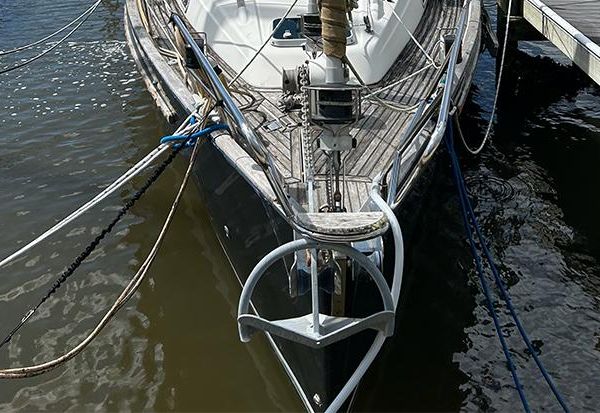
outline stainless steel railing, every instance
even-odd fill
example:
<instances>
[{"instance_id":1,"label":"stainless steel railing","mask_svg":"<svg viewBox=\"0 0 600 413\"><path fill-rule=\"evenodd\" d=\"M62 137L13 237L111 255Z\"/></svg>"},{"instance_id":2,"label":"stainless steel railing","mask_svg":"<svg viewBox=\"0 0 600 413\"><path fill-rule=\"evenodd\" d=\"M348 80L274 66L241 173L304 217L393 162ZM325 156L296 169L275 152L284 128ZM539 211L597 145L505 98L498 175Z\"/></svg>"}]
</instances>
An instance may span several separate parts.
<instances>
[{"instance_id":1,"label":"stainless steel railing","mask_svg":"<svg viewBox=\"0 0 600 413\"><path fill-rule=\"evenodd\" d=\"M255 133L243 114L236 104L229 92L217 74L206 56L194 40L186 25L178 14L173 14L171 18L173 23L179 30L183 38L191 49L208 81L212 94L230 117L231 125L242 139L246 141L250 150L250 154L255 161L262 169L266 176L289 223L295 228L303 232L308 232L297 221L296 212L289 200L289 196L284 189L280 175L276 168L269 152Z\"/></svg>"},{"instance_id":2,"label":"stainless steel railing","mask_svg":"<svg viewBox=\"0 0 600 413\"><path fill-rule=\"evenodd\" d=\"M450 61L449 61L441 104L436 125L422 159L426 161L430 158L441 141L445 131L450 108L453 90L454 76L459 54L461 49L464 32L468 22L468 17L470 1L467 0L462 10L458 24L454 42L450 52Z\"/></svg>"},{"instance_id":3,"label":"stainless steel railing","mask_svg":"<svg viewBox=\"0 0 600 413\"><path fill-rule=\"evenodd\" d=\"M452 99L455 71L466 27L468 23L468 17L471 0L465 0L456 29L456 36L449 53L438 71L433 87L419 106L401 141L406 143L399 148L394 159L387 169L382 177L384 182L389 182L387 203L396 206L400 203L398 197L403 191L399 191L401 184L399 174L402 154L405 150L421 132L424 127L433 117L439 104L438 114L435 126L427 145L420 156L419 162L428 162L443 137L446 127ZM442 93L436 93L437 83L445 76L445 81Z\"/></svg>"},{"instance_id":4,"label":"stainless steel railing","mask_svg":"<svg viewBox=\"0 0 600 413\"><path fill-rule=\"evenodd\" d=\"M298 219L298 215L284 187L281 177L270 154L250 125L221 80L207 57L194 40L184 20L176 13L172 13L171 20L196 57L206 78L200 85L211 97L219 102L225 114L229 117L230 125L247 146L249 154L264 172L280 206L284 213L284 217L293 228L307 235L312 235L312 231L308 230ZM471 0L465 0L456 30L456 39L451 48L449 53L436 76L437 80L418 110L410 126L405 133L407 137L401 140L407 143L399 149L394 160L385 171L382 181L390 183L389 190L391 194L386 201L391 205L397 204L398 191L402 184L399 175L401 157L406 147L421 131L437 112L438 116L431 138L421 154L420 159L429 159L439 144L444 134L452 97L454 74L465 30L468 23L469 7ZM437 84L445 74L446 78L442 93L438 92Z\"/></svg>"}]
</instances>

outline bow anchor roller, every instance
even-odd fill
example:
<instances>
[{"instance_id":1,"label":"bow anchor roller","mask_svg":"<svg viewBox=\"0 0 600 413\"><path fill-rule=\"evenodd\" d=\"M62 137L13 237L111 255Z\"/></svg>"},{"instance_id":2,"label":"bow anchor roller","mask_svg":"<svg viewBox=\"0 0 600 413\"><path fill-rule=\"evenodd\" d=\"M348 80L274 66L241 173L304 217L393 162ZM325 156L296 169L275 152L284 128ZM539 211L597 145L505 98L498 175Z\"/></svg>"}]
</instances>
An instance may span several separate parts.
<instances>
[{"instance_id":1,"label":"bow anchor roller","mask_svg":"<svg viewBox=\"0 0 600 413\"><path fill-rule=\"evenodd\" d=\"M238 309L238 322L240 338L244 342L248 342L254 333L258 331L313 348L322 348L352 336L362 331L369 329L377 332L375 339L356 370L326 411L337 411L358 383L381 348L385 339L394 333L395 313L398 304L403 270L403 239L399 223L392 210L380 195L378 178L372 185L371 196L372 204L380 209L379 213L385 224L374 231L375 226L365 226L371 230L362 233L362 241L369 241L380 237L381 233L390 228L393 236L394 256L393 281L390 288L381 270L372 259L340 237L335 241L335 234L330 233L327 240L304 237L281 245L268 254L256 265L243 287ZM317 269L317 254L320 250L341 254L363 268L375 285L382 301L382 310L361 318L324 314L319 307L319 275ZM299 317L270 320L250 312L250 305L255 288L270 267L285 256L301 251L309 251L312 301L312 312ZM349 213L314 214L341 217ZM320 237L324 234L313 234ZM360 238L356 232L355 237Z\"/></svg>"},{"instance_id":2,"label":"bow anchor roller","mask_svg":"<svg viewBox=\"0 0 600 413\"><path fill-rule=\"evenodd\" d=\"M238 319L241 340L245 342L249 341L252 334L259 329L276 336L316 348L325 346L341 340L366 329L372 329L382 332L387 338L393 334L394 326L395 305L390 290L382 273L372 261L356 249L343 244L324 243L319 241L302 238L285 244L275 249L261 260L254 269L244 286L239 304ZM312 313L299 317L270 321L249 312L251 297L255 287L268 268L278 260L288 254L310 249L333 250L344 254L365 268L367 272L376 285L383 302L384 310L363 318L356 318L333 316L326 315L319 312L318 301L313 303ZM316 278L316 287L318 292L318 279L315 265L311 265L311 278Z\"/></svg>"}]
</instances>

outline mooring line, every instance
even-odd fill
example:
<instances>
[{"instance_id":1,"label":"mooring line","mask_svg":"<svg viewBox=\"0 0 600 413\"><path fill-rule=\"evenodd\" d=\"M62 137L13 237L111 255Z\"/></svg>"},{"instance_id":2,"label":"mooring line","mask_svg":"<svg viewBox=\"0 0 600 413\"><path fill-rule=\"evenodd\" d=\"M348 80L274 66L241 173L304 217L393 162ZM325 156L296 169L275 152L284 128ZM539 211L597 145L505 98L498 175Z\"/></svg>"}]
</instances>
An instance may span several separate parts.
<instances>
[{"instance_id":1,"label":"mooring line","mask_svg":"<svg viewBox=\"0 0 600 413\"><path fill-rule=\"evenodd\" d=\"M484 148L490 136L496 112L504 70L506 57L511 15L511 9L513 0L508 0L508 5L503 45L501 59L492 107L489 120L486 127L484 136L479 146L475 149L470 148L466 141L458 122L458 117L455 120L457 124L460 138L466 150L473 155L478 155Z\"/></svg>"},{"instance_id":2,"label":"mooring line","mask_svg":"<svg viewBox=\"0 0 600 413\"><path fill-rule=\"evenodd\" d=\"M145 277L162 243L176 211L196 160L199 146L197 138L210 133L210 128L204 128L204 135L190 131L187 138L195 143L194 144L187 169L181 184L170 209L169 213L151 250L134 276L123 290L117 299L99 322L87 336L73 348L64 354L50 361L29 366L16 368L0 369L0 378L9 379L32 377L46 372L58 366L71 359L81 352L99 333L124 304L131 298ZM91 252L100 241L114 226L118 221L135 203L155 180L159 177L166 167L186 145L182 144L175 149L163 163L159 166L141 189L132 197L106 229L102 232L61 276L36 307L29 311L17 326L0 346L9 341L12 336L31 316L35 311L73 272L81 263L85 257L81 258L85 253ZM214 107L206 110L206 104L202 119L203 126L208 115Z\"/></svg>"},{"instance_id":3,"label":"mooring line","mask_svg":"<svg viewBox=\"0 0 600 413\"><path fill-rule=\"evenodd\" d=\"M92 15L101 2L102 1L98 0L91 8L87 15L72 29L62 38L53 45L37 55L18 64L0 70L0 75L4 74L25 66L39 59L49 53L60 45L65 41L76 31L80 28L82 24L86 22L88 18Z\"/></svg>"},{"instance_id":4,"label":"mooring line","mask_svg":"<svg viewBox=\"0 0 600 413\"><path fill-rule=\"evenodd\" d=\"M475 260L477 270L486 300L487 306L490 312L510 370L525 411L530 412L529 404L519 380L513 360L501 330L498 317L492 301L489 287L485 278L481 257L474 240L473 228L479 241L480 248L491 269L497 287L521 336L541 373L557 401L565 412L570 411L563 397L536 352L526 331L519 318L490 251L487 245L487 241L472 207L454 146L453 126L450 120L447 129L446 144L451 160L454 180L458 190L464 224L472 254Z\"/></svg>"},{"instance_id":5,"label":"mooring line","mask_svg":"<svg viewBox=\"0 0 600 413\"><path fill-rule=\"evenodd\" d=\"M92 242L90 242L83 252L78 255L74 260L54 283L52 287L42 298L36 305L31 308L4 339L0 344L0 348L10 341L12 338L29 319L57 290L75 271L82 263L95 249L105 237L111 232L114 227L127 213L143 195L147 190L159 177L164 171L168 165L172 162L183 146L172 151L169 155L153 172L142 187L137 191L121 209L113 219Z\"/></svg>"},{"instance_id":6,"label":"mooring line","mask_svg":"<svg viewBox=\"0 0 600 413\"><path fill-rule=\"evenodd\" d=\"M54 234L73 221L78 218L91 209L103 200L120 189L125 184L139 174L161 155L167 151L170 147L168 143L162 143L157 147L93 198L67 216L33 240L8 256L0 261L0 269L19 257L40 243L47 238ZM190 131L193 126L189 123L193 115L189 115L175 133L175 135L184 135Z\"/></svg>"},{"instance_id":7,"label":"mooring line","mask_svg":"<svg viewBox=\"0 0 600 413\"><path fill-rule=\"evenodd\" d=\"M452 137L453 135L451 131L452 126L449 121L446 140L447 146L451 159L454 180L458 190L461 209L461 213L463 221L468 237L470 249L476 264L476 267L480 281L486 300L486 305L491 316L504 354L516 388L523 406L525 412L531 412L527 398L517 373L515 365L502 331L498 316L493 305L490 291L484 273L481 258L477 251L467 210L465 196L460 183L460 168L454 152Z\"/></svg>"},{"instance_id":8,"label":"mooring line","mask_svg":"<svg viewBox=\"0 0 600 413\"><path fill-rule=\"evenodd\" d=\"M0 268L10 263L50 236L57 232L70 223L91 209L103 200L118 190L124 185L147 168L152 162L169 149L169 145L165 144L161 144L147 155L131 168L93 198L33 240L21 248L0 261Z\"/></svg>"},{"instance_id":9,"label":"mooring line","mask_svg":"<svg viewBox=\"0 0 600 413\"><path fill-rule=\"evenodd\" d=\"M22 51L31 48L48 40L70 27L77 22L87 14L92 13L102 0L98 0L93 4L86 10L76 18L64 26L52 33L38 40L31 43L27 44L11 49L0 51L0 56L2 56Z\"/></svg>"}]
</instances>

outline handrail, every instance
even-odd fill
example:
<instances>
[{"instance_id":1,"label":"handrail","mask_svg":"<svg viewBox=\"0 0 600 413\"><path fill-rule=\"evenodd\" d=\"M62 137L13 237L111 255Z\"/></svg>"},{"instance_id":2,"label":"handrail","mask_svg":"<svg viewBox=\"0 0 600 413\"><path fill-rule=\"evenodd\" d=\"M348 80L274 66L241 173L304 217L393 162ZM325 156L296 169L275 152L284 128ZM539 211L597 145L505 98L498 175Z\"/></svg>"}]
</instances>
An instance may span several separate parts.
<instances>
[{"instance_id":1,"label":"handrail","mask_svg":"<svg viewBox=\"0 0 600 413\"><path fill-rule=\"evenodd\" d=\"M179 15L173 13L171 18L176 27L179 29L185 41L190 47L207 77L217 97L221 99L224 106L233 118L235 123L243 137L247 139L258 158L257 160L264 166L268 164L266 150L252 130L231 96L214 70L208 59L194 40L185 24Z\"/></svg>"},{"instance_id":2,"label":"handrail","mask_svg":"<svg viewBox=\"0 0 600 413\"><path fill-rule=\"evenodd\" d=\"M470 0L467 0L463 8L457 28L455 39L451 50L445 82L443 95L437 122L422 159L427 162L441 141L445 131L450 107L455 68L456 68L459 53L461 49L462 41L464 30L467 24L467 18L469 11Z\"/></svg>"},{"instance_id":3,"label":"handrail","mask_svg":"<svg viewBox=\"0 0 600 413\"><path fill-rule=\"evenodd\" d=\"M462 42L464 30L468 22L467 16L468 16L471 0L465 0L457 26L457 32L456 37L451 49L450 53L440 67L436 77L435 85L441 80L444 73L444 68L447 68L446 72L446 80L441 97L437 92L434 97L435 86L431 89L417 111L405 134L407 135L407 139L400 139L407 143L398 150L394 159L385 171L382 181L390 182L389 192L387 199L388 204L391 205L395 203L398 181L397 175L400 169L400 158L406 147L421 131L424 126L434 113L434 109L437 103L441 100L440 109L434 130L428 144L423 153L421 160L426 161L430 158L434 150L439 144L443 136L448 115L451 101L454 72ZM391 172L393 175L389 181L388 176ZM428 103L424 107L423 103ZM421 117L417 119L420 113Z\"/></svg>"},{"instance_id":4,"label":"handrail","mask_svg":"<svg viewBox=\"0 0 600 413\"><path fill-rule=\"evenodd\" d=\"M296 220L296 214L283 187L281 180L273 161L270 155L247 121L245 117L234 101L229 92L223 84L205 55L192 37L186 25L178 14L173 13L171 19L174 24L179 30L185 41L190 47L207 78L211 86L216 97L232 118L234 125L239 133L248 143L254 159L262 168L290 224L294 227L305 232L306 230L299 225Z\"/></svg>"}]
</instances>

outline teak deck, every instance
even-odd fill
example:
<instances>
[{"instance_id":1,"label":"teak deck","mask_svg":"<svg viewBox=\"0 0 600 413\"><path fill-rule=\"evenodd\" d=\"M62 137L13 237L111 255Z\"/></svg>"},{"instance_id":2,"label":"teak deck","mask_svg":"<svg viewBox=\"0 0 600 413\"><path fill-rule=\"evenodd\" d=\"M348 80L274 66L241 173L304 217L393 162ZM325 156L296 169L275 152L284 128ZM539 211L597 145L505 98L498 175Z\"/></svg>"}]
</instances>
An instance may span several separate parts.
<instances>
[{"instance_id":1,"label":"teak deck","mask_svg":"<svg viewBox=\"0 0 600 413\"><path fill-rule=\"evenodd\" d=\"M356 148L344 154L345 160L345 180L340 180L344 205L348 212L358 212L369 197L369 188L373 178L391 163L398 149L402 144L401 138L413 113L410 109L426 97L427 92L436 80L436 69L414 41L410 41L379 84L369 86L373 91L413 74L420 69L425 69L405 81L381 93L379 97L393 102L396 106L407 107L406 111L392 110L374 100L362 100L362 117L350 132L357 142ZM307 209L306 186L303 180L303 160L299 111L284 112L277 104L282 92L257 91L239 78L232 90L232 95L238 102L249 122L258 134L273 157L291 196L305 209ZM454 32L462 5L462 0L428 0L422 20L413 35L432 58L439 64L440 37L442 33ZM315 178L315 203L317 207L327 203L326 179L327 169L327 155L317 147L318 133L314 133L311 140ZM210 53L229 79L236 73L214 53ZM168 47L168 42L159 36L156 30L154 38ZM163 21L168 21L166 14Z\"/></svg>"},{"instance_id":2,"label":"teak deck","mask_svg":"<svg viewBox=\"0 0 600 413\"><path fill-rule=\"evenodd\" d=\"M345 205L348 211L358 211L368 198L370 183L377 173L390 164L401 143L402 131L407 127L412 111L400 112L388 108L374 101L363 101L363 116L351 131L351 135L357 139L357 147L347 153L345 160L346 179L343 184ZM291 193L302 206L306 207L306 191L302 176L303 168L299 112L284 112L276 105L281 93L259 93L240 82L240 88L261 98L245 113L273 155ZM440 46L440 35L446 30L450 31L456 26L461 6L458 0L430 0L414 36L431 57L436 59ZM425 97L426 92L435 80L436 67L430 67L378 96L409 109ZM372 91L386 86L427 66L430 62L417 45L410 41L380 84L371 86ZM319 206L326 203L325 179L327 170L325 153L317 148L318 135L314 135L312 141L315 175L317 186L315 204ZM234 97L239 98L242 105L248 101L243 96L234 93ZM225 67L224 62L218 62Z\"/></svg>"}]
</instances>

